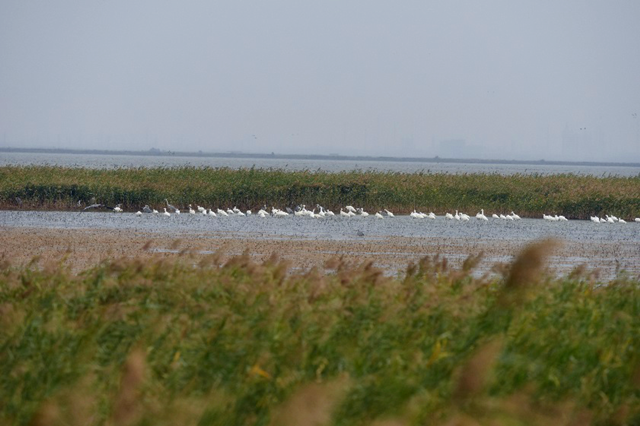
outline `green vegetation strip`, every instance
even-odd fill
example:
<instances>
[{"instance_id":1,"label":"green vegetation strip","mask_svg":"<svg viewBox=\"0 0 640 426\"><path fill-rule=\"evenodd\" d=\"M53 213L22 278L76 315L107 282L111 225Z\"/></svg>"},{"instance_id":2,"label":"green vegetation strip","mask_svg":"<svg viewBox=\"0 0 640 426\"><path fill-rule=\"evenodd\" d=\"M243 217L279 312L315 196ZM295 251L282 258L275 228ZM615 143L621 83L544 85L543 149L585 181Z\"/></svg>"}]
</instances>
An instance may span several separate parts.
<instances>
[{"instance_id":1,"label":"green vegetation strip","mask_svg":"<svg viewBox=\"0 0 640 426\"><path fill-rule=\"evenodd\" d=\"M451 271L443 259L427 258L407 269L406 276L390 279L370 265L352 266L336 261L324 272L293 273L277 258L257 265L245 254L221 266L216 255L196 263L188 254L177 262L111 261L74 276L61 264L15 267L5 261L0 270L0 423L52 425L128 424L145 425L294 425L305 424L366 425L394 418L394 424L487 424L502 425L637 424L640 420L640 284L622 275L606 285L579 271L561 279L545 276L540 267L551 243L538 243L525 250L506 271L503 278L478 278L472 271L480 258L469 258L461 271Z\"/></svg>"},{"instance_id":2,"label":"green vegetation strip","mask_svg":"<svg viewBox=\"0 0 640 426\"><path fill-rule=\"evenodd\" d=\"M334 210L349 204L374 212L384 208L400 213L408 213L415 209L441 214L458 209L473 215L483 207L487 212L509 213L512 209L524 217L541 217L542 213L561 214L572 219L588 219L590 215L609 214L629 219L640 217L640 177L594 177L571 175L520 175L504 176L496 174L413 174L357 171L336 173L255 169L197 168L151 168L102 170L38 166L18 167L0 167L0 208L9 208L72 210L77 208L77 202L89 203L94 196L98 203L113 205L122 203L125 210L137 210L146 204L161 208L165 198L180 208L190 204L216 208L238 207L242 209L258 209L264 205L282 208L305 204L310 207L317 203Z\"/></svg>"}]
</instances>

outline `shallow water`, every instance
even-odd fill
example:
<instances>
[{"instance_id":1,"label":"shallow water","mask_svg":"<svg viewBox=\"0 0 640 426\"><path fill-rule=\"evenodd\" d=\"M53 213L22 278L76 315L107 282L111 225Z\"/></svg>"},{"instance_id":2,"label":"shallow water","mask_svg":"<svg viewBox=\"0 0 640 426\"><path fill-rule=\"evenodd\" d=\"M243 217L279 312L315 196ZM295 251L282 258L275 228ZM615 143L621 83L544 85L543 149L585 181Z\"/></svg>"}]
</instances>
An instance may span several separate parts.
<instances>
[{"instance_id":1,"label":"shallow water","mask_svg":"<svg viewBox=\"0 0 640 426\"><path fill-rule=\"evenodd\" d=\"M372 216L345 218L339 216L314 219L307 217L288 216L283 218L251 216L210 217L197 214L174 214L169 217L158 214L144 214L140 216L130 213L96 212L0 211L0 225L15 227L51 228L60 229L128 229L135 231L186 234L194 233L199 234L213 233L225 235L229 238L292 238L334 240L378 239L388 237L413 237L426 238L433 237L455 239L461 238L488 241L526 241L550 237L571 241L590 243L640 243L640 223L612 224L596 224L590 221L551 222L540 219L524 219L517 221L491 219L487 222L473 218L468 222L445 219L442 215L434 219L417 219L406 216L378 219Z\"/></svg>"},{"instance_id":2,"label":"shallow water","mask_svg":"<svg viewBox=\"0 0 640 426\"><path fill-rule=\"evenodd\" d=\"M167 217L160 214L145 214L138 216L132 213L96 212L0 211L0 225L8 228L63 229L110 231L131 231L131 235L156 234L162 239L166 236L167 246L158 250L169 250L170 242L176 239L222 240L309 241L341 242L343 247L354 247L349 252L364 258L370 255L390 262L387 269L383 263L377 264L391 273L397 272L398 265L414 260L418 254L425 255L442 254L456 265L460 265L469 254L482 251L487 254L478 272L487 272L495 262L510 262L521 246L532 240L552 237L571 243L576 251L564 250L551 256L550 263L557 271L565 273L582 264L603 271L601 277L614 278L620 269L635 275L640 274L640 223L612 224L596 224L590 221L549 222L542 219L524 219L517 221L491 219L487 222L472 218L468 222L448 220L441 216L436 219L417 219L406 216L378 219L372 216L345 218L338 216L319 219L291 216L282 218L251 216L212 217L200 215L183 214ZM401 237L405 248L400 250L385 243Z\"/></svg>"}]
</instances>

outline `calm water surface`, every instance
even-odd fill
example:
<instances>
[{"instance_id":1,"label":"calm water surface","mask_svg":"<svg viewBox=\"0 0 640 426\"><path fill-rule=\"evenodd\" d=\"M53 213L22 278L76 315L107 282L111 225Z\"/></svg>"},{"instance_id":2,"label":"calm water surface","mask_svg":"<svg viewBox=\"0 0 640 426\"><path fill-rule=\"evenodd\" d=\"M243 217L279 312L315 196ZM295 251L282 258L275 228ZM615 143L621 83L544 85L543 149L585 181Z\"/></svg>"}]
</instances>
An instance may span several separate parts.
<instances>
[{"instance_id":1,"label":"calm water surface","mask_svg":"<svg viewBox=\"0 0 640 426\"><path fill-rule=\"evenodd\" d=\"M598 176L640 176L640 167L613 166L609 167L576 165L542 165L454 163L441 163L390 161L315 160L292 159L180 157L115 155L63 154L17 153L0 153L0 166L11 165L53 165L69 167L105 169L126 168L179 167L183 166L206 167L226 167L234 169L254 167L264 169L305 170L334 172L358 170L367 171L385 171L409 173L421 172L428 173L449 173L453 174L470 173L495 173L504 175L521 174L572 174Z\"/></svg>"},{"instance_id":2,"label":"calm water surface","mask_svg":"<svg viewBox=\"0 0 640 426\"><path fill-rule=\"evenodd\" d=\"M199 215L182 214L166 217L160 214L145 214L139 217L132 213L7 211L0 211L0 226L13 227L59 229L130 230L132 234L153 232L167 235L167 242L176 238L257 239L300 239L336 241L354 241L354 251L358 250L358 241L367 240L373 241L393 237L411 237L417 242L439 241L462 242L478 241L485 243L517 247L529 241L551 237L581 244L608 247L598 259L588 259L579 254L552 259L552 263L566 271L583 263L600 267L607 265L607 274L611 279L615 274L616 265L634 274L640 274L640 223L632 222L625 224L595 224L589 221L550 222L540 219L524 219L517 221L491 219L487 222L473 218L467 222L447 220L441 215L436 220L416 219L404 215L380 220L372 217L343 218L338 216L321 219L290 216L282 218L250 216L211 217ZM511 259L487 259L492 262Z\"/></svg>"}]
</instances>

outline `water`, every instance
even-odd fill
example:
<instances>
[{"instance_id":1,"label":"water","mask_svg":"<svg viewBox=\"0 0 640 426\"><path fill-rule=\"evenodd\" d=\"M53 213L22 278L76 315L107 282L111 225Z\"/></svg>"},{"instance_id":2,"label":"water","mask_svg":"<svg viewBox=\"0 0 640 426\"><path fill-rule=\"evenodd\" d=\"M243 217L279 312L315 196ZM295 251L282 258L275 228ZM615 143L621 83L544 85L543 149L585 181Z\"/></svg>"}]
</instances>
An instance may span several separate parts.
<instances>
[{"instance_id":1,"label":"water","mask_svg":"<svg viewBox=\"0 0 640 426\"><path fill-rule=\"evenodd\" d=\"M587 263L591 267L605 267L607 277L614 277L616 266L636 274L640 273L640 223L614 224L597 224L587 221L552 222L539 219L524 219L517 221L491 219L487 222L473 218L467 222L448 220L441 216L434 220L398 216L394 218L377 219L371 216L347 218L338 216L319 219L291 216L282 218L251 216L210 217L210 216L183 214L166 217L161 214L144 214L139 217L132 213L7 211L0 211L0 226L12 227L59 229L124 230L134 235L138 233L157 233L167 236L167 242L176 238L288 240L292 239L353 242L353 252L358 252L358 241L380 241L395 237L411 237L417 246L431 248L434 254L443 249L449 249L448 259L455 258L456 254L451 254L451 247L459 243L468 246L482 246L519 247L532 240L552 237L574 244L580 251L553 258L551 263L565 272L583 263ZM501 258L488 258L488 263L511 260L501 255ZM467 254L460 254L460 262ZM403 253L391 253L400 257Z\"/></svg>"},{"instance_id":2,"label":"water","mask_svg":"<svg viewBox=\"0 0 640 426\"><path fill-rule=\"evenodd\" d=\"M640 166L565 165L537 164L496 164L390 161L370 161L303 159L181 157L121 155L71 154L57 154L1 152L0 157L0 166L11 165L53 165L69 167L104 169L129 168L174 167L188 166L201 167L226 167L234 169L255 167L264 169L305 170L334 172L358 170L367 171L384 171L410 173L422 172L427 173L448 173L452 174L471 173L480 173L508 175L519 174L569 174L599 176L640 176Z\"/></svg>"},{"instance_id":3,"label":"water","mask_svg":"<svg viewBox=\"0 0 640 426\"><path fill-rule=\"evenodd\" d=\"M300 238L330 240L373 239L396 237L462 239L471 238L486 241L525 241L553 237L569 241L595 243L640 243L640 223L614 224L595 224L590 221L551 222L540 219L524 219L517 221L491 219L487 222L473 218L468 222L444 219L441 215L434 220L426 219L415 219L408 216L397 216L393 218L377 219L371 216L347 218L338 216L315 219L290 215L283 218L268 217L262 218L254 214L247 217L235 216L223 217L183 214L166 217L161 214L144 214L139 217L132 213L92 212L0 211L0 225L12 227L22 227L64 229L123 229L139 232L159 232L189 234L217 233L228 234L234 238L240 236L255 238Z\"/></svg>"}]
</instances>

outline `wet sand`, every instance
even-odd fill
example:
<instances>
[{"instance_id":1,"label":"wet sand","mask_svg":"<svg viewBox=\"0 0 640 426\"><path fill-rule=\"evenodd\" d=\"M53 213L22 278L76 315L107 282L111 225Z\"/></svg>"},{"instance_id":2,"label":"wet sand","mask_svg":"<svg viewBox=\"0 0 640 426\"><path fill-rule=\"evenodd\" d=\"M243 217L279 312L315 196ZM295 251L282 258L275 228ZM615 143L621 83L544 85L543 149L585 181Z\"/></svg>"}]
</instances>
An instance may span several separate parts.
<instances>
[{"instance_id":1,"label":"wet sand","mask_svg":"<svg viewBox=\"0 0 640 426\"><path fill-rule=\"evenodd\" d=\"M359 263L370 261L390 275L404 271L410 262L416 262L426 256L439 255L445 257L453 267L459 267L467 256L485 253L479 271L489 271L494 264L509 262L527 242L519 241L491 241L469 238L421 238L408 237L356 238L349 240L330 240L295 238L239 236L227 233L207 232L175 234L126 230L53 229L15 227L0 227L0 257L16 265L26 264L38 255L42 263L55 261L67 254L66 263L77 272L108 259L139 257L143 259L162 258L173 258L183 255L185 251L196 258L218 253L222 262L246 251L259 262L274 254L290 262L293 270L306 270L315 266L322 267L330 259L341 257L348 262ZM614 277L618 269L625 269L637 276L640 269L640 248L635 244L608 243L590 244L564 242L561 246L553 250L549 259L550 267L559 272L567 272L581 264L586 264L589 270L599 269L601 278ZM621 264L617 259L625 259L625 264Z\"/></svg>"}]
</instances>

